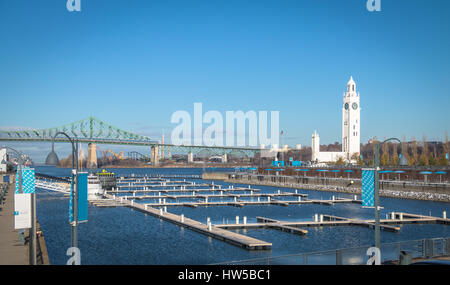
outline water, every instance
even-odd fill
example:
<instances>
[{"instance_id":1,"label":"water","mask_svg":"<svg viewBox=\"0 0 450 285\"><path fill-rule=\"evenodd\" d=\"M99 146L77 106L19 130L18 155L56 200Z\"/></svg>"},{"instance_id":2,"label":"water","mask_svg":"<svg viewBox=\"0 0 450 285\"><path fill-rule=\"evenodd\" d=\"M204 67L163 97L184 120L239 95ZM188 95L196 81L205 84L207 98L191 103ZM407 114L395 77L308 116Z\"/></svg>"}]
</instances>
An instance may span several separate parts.
<instances>
[{"instance_id":1,"label":"water","mask_svg":"<svg viewBox=\"0 0 450 285\"><path fill-rule=\"evenodd\" d=\"M374 243L374 230L364 227L350 226L307 228L308 234L304 236L268 229L237 230L239 232L273 244L272 249L268 251L249 251L172 224L126 207L108 208L100 208L89 205L88 223L79 224L79 244L82 264L120 264L183 265L208 264L240 260L337 249L342 248L369 246ZM240 222L246 215L248 223L256 222L256 217L260 216L287 221L311 220L315 213L369 219L374 219L374 209L363 209L360 205L347 203L330 206L309 204L297 206L246 206L241 208L228 206L190 208L186 207L169 207L168 211L177 214L183 214L187 217L205 223L208 216L212 223L234 223L236 215L240 217ZM37 194L37 216L44 233L51 264L65 264L68 259L66 252L70 246L71 236L71 228L68 222L68 199L58 194L38 189ZM450 212L450 204L446 203L388 198L381 197L381 204L384 208L381 212L381 218L385 218L387 212L398 211L437 216L441 216L443 211ZM443 225L412 225L402 225L399 233L394 233L381 231L381 243L450 236L450 227ZM119 175L171 174L182 175L201 174L202 169L183 168L171 169L107 169ZM350 198L354 195L347 194L299 189L298 193L306 193L310 199L330 199L332 196ZM36 172L57 176L69 176L71 169L37 166ZM266 186L252 186L264 192L276 192L279 188ZM214 181L215 184L222 184L225 189L232 184ZM247 187L248 185L236 184Z\"/></svg>"}]
</instances>

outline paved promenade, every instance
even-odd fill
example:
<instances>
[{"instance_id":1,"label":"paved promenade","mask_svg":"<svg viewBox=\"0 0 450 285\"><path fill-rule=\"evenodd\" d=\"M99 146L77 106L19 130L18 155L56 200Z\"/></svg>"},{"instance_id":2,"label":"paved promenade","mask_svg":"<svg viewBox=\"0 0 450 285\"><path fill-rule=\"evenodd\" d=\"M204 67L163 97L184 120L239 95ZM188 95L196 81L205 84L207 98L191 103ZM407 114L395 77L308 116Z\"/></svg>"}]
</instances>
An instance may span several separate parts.
<instances>
[{"instance_id":1,"label":"paved promenade","mask_svg":"<svg viewBox=\"0 0 450 285\"><path fill-rule=\"evenodd\" d=\"M11 183L11 187L7 191L5 199L2 206L0 206L0 265L28 265L29 263L28 246L22 245L19 239L18 234L18 230L14 230L14 191ZM26 231L25 236L29 235Z\"/></svg>"}]
</instances>

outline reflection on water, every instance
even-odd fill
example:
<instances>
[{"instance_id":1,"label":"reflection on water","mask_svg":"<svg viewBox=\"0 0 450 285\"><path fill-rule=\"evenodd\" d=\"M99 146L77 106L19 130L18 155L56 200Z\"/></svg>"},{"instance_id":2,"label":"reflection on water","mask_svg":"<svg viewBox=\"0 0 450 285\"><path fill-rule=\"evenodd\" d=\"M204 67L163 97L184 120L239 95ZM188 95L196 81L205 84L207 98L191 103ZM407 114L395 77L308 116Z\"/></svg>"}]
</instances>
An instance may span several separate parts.
<instances>
[{"instance_id":1,"label":"reflection on water","mask_svg":"<svg viewBox=\"0 0 450 285\"><path fill-rule=\"evenodd\" d=\"M100 208L89 205L88 222L79 226L79 244L82 264L208 264L230 261L283 255L373 245L374 231L366 227L350 226L308 228L307 236L302 236L271 229L241 229L236 231L271 243L272 249L268 251L249 251L158 219L140 212L125 207L109 208ZM248 223L256 222L256 216L266 217L287 221L311 220L315 213L369 219L374 219L374 209L363 209L359 204L337 204L332 206L307 204L306 205L276 206L246 206L241 208L229 206L192 208L186 207L169 207L168 211L205 223L208 216L213 224L234 223L238 215L241 222L245 215ZM70 245L71 233L68 221L68 199L54 193L38 190L37 209L38 219L44 232L51 264L65 264L68 258L65 254ZM381 205L385 208L380 212L383 219L388 212L395 211L440 216L444 210L449 211L450 205L445 203L387 198L381 198ZM399 233L381 232L382 243L437 237L450 237L450 227L432 224L424 225L408 225L402 225ZM120 175L169 174L201 174L202 169L148 169L107 169ZM354 195L328 192L303 190L299 189L299 193L308 194L310 199L330 199L333 195L350 199ZM36 167L36 172L59 176L68 176L71 170L51 167ZM264 192L275 193L279 188L266 186L254 186ZM221 184L226 188L232 184L215 181L214 184Z\"/></svg>"}]
</instances>

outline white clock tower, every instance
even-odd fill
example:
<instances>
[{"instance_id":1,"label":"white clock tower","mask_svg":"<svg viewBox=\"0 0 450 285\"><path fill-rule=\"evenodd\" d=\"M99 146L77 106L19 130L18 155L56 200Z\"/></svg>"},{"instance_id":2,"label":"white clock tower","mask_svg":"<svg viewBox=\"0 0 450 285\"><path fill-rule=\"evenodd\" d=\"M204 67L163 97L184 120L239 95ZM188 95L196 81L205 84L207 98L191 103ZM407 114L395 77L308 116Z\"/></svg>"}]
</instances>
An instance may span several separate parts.
<instances>
[{"instance_id":1,"label":"white clock tower","mask_svg":"<svg viewBox=\"0 0 450 285\"><path fill-rule=\"evenodd\" d=\"M321 162L335 162L339 159L343 159L354 164L357 160L351 157L360 154L360 98L359 94L356 90L356 85L352 77L347 84L347 90L343 95L342 118L342 151L338 152L328 152L330 151L322 152L320 150L320 140L319 135L316 131L312 136L312 161Z\"/></svg>"},{"instance_id":2,"label":"white clock tower","mask_svg":"<svg viewBox=\"0 0 450 285\"><path fill-rule=\"evenodd\" d=\"M352 156L356 153L359 155L360 151L360 98L359 94L356 90L356 85L352 78L352 76L347 84L347 90L344 94L343 101L343 107L342 112L343 116L342 125L342 152L346 155L346 159L350 160Z\"/></svg>"}]
</instances>

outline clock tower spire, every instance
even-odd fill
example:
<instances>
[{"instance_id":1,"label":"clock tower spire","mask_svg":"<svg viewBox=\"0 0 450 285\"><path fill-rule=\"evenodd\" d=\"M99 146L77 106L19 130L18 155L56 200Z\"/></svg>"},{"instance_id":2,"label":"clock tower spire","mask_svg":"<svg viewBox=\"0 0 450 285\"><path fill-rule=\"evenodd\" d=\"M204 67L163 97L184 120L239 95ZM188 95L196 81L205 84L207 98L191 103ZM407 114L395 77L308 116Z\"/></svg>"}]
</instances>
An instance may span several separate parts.
<instances>
[{"instance_id":1,"label":"clock tower spire","mask_svg":"<svg viewBox=\"0 0 450 285\"><path fill-rule=\"evenodd\" d=\"M349 161L355 153L359 156L360 150L360 99L359 94L356 89L356 84L351 75L351 77L347 84L347 89L345 93L344 92L342 115L343 113L342 128L342 150L346 156Z\"/></svg>"}]
</instances>

